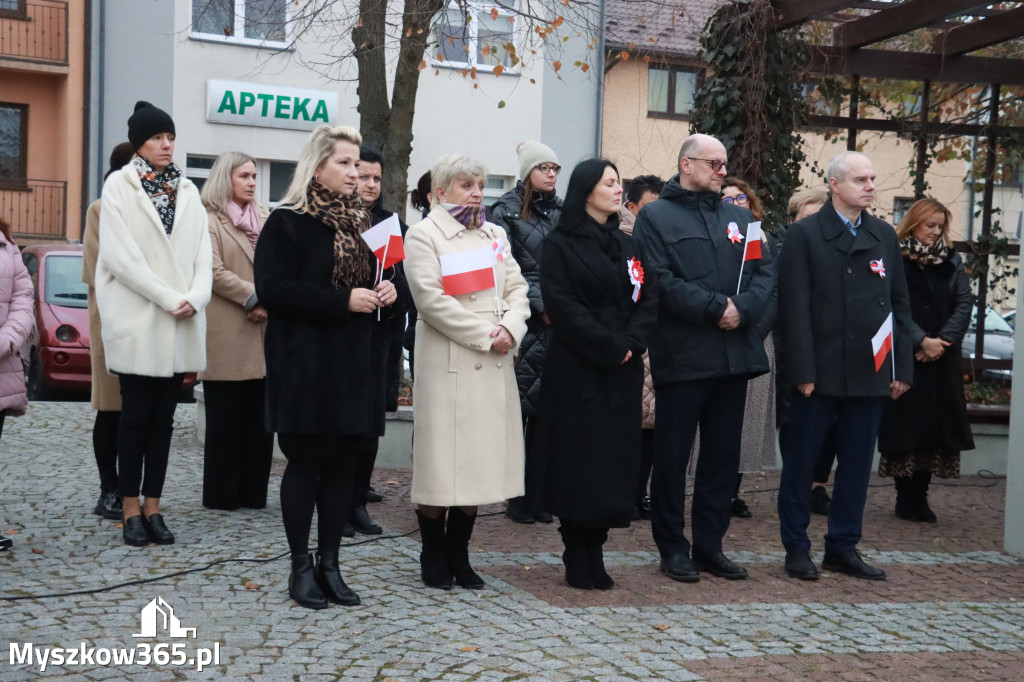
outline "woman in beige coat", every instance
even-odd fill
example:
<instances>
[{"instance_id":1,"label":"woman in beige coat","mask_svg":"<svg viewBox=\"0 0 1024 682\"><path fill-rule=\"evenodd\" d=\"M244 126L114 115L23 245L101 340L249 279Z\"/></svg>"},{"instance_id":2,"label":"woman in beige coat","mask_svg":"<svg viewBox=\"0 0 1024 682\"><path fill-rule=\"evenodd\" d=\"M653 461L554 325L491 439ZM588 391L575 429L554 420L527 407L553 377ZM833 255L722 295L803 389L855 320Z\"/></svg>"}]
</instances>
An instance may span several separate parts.
<instances>
[{"instance_id":1,"label":"woman in beige coat","mask_svg":"<svg viewBox=\"0 0 1024 682\"><path fill-rule=\"evenodd\" d=\"M256 242L268 213L255 203L257 169L253 157L237 152L227 152L218 157L202 190L201 197L209 216L213 269L213 295L207 310L207 367L199 376L203 382L206 419L206 434L204 452L203 505L208 508L232 510L242 507L265 508L273 447L273 437L265 428L265 383L266 369L263 345L267 313L259 303L255 291L253 265Z\"/></svg>"},{"instance_id":2,"label":"woman in beige coat","mask_svg":"<svg viewBox=\"0 0 1024 682\"><path fill-rule=\"evenodd\" d=\"M82 280L88 287L88 304L91 370L91 405L97 411L93 432L93 447L101 484L100 496L93 513L113 521L122 517L122 502L118 490L117 463L117 440L122 406L119 379L107 371L104 347L101 334L102 330L95 292L95 272L99 249L99 228L101 200L96 200L88 207L83 241L83 271ZM110 165L104 179L130 162L135 151L130 142L123 142L114 147L110 157Z\"/></svg>"},{"instance_id":3,"label":"woman in beige coat","mask_svg":"<svg viewBox=\"0 0 1024 682\"><path fill-rule=\"evenodd\" d=\"M520 406L512 353L525 333L530 312L526 282L512 256L507 237L501 227L485 222L482 195L486 172L480 162L465 155L447 155L438 160L431 172L435 203L426 219L411 227L407 235L405 270L419 317L416 330L416 366L412 501L416 503L422 539L421 574L425 585L448 590L453 580L462 587L479 588L485 584L469 565L468 548L478 505L498 502L524 494L524 455ZM473 285L459 285L466 279L476 279Z\"/></svg>"}]
</instances>

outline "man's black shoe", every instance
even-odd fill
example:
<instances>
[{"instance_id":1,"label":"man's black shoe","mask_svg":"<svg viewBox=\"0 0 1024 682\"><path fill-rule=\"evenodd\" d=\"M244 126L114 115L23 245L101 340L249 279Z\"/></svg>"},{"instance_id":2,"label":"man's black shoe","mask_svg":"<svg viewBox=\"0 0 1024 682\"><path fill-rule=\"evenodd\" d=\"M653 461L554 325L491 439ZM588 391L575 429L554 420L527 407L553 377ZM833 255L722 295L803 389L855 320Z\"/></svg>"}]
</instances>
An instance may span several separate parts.
<instances>
[{"instance_id":1,"label":"man's black shoe","mask_svg":"<svg viewBox=\"0 0 1024 682\"><path fill-rule=\"evenodd\" d=\"M696 567L687 554L674 554L666 558L662 558L660 565L661 572L674 580L682 582L698 582L700 578L700 574Z\"/></svg>"},{"instance_id":2,"label":"man's black shoe","mask_svg":"<svg viewBox=\"0 0 1024 682\"><path fill-rule=\"evenodd\" d=\"M377 503L383 501L383 495L377 491L373 487L369 487L366 494L366 498L367 502Z\"/></svg>"},{"instance_id":3,"label":"man's black shoe","mask_svg":"<svg viewBox=\"0 0 1024 682\"><path fill-rule=\"evenodd\" d=\"M734 518L752 518L752 513L743 499L737 498L731 501L731 513Z\"/></svg>"},{"instance_id":4,"label":"man's black shoe","mask_svg":"<svg viewBox=\"0 0 1024 682\"><path fill-rule=\"evenodd\" d=\"M885 580L886 576L883 571L865 563L858 550L854 549L843 553L833 553L825 552L822 562L822 570L840 572L857 578L869 580Z\"/></svg>"},{"instance_id":5,"label":"man's black shoe","mask_svg":"<svg viewBox=\"0 0 1024 682\"><path fill-rule=\"evenodd\" d=\"M786 573L790 577L802 580L819 580L818 570L811 559L808 550L793 550L787 551L784 564Z\"/></svg>"},{"instance_id":6,"label":"man's black shoe","mask_svg":"<svg viewBox=\"0 0 1024 682\"><path fill-rule=\"evenodd\" d=\"M700 551L695 548L692 550L693 562L699 570L708 572L715 576L733 580L746 579L748 575L747 570L728 559L721 551L708 553Z\"/></svg>"}]
</instances>

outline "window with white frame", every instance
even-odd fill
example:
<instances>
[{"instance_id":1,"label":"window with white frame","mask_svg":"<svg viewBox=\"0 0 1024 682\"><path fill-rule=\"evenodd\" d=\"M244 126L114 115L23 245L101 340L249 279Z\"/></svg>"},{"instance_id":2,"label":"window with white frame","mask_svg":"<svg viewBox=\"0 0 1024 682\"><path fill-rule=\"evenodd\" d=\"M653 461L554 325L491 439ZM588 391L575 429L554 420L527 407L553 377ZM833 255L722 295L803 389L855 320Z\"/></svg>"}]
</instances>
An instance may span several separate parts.
<instances>
[{"instance_id":1,"label":"window with white frame","mask_svg":"<svg viewBox=\"0 0 1024 682\"><path fill-rule=\"evenodd\" d=\"M485 182L485 186L483 190L483 205L490 207L515 184L516 179L514 177L506 176L488 175Z\"/></svg>"},{"instance_id":2,"label":"window with white frame","mask_svg":"<svg viewBox=\"0 0 1024 682\"><path fill-rule=\"evenodd\" d=\"M192 15L191 30L192 37L203 39L250 45L264 45L270 43L283 43L287 40L288 0L191 0Z\"/></svg>"},{"instance_id":3,"label":"window with white frame","mask_svg":"<svg viewBox=\"0 0 1024 682\"><path fill-rule=\"evenodd\" d=\"M469 67L487 71L495 71L495 67L501 67L498 71L514 68L519 60L515 55L514 40L515 16L505 9L486 2L470 2L463 5L451 4L445 12L441 13L435 26L435 34L438 45L435 65L464 68Z\"/></svg>"}]
</instances>

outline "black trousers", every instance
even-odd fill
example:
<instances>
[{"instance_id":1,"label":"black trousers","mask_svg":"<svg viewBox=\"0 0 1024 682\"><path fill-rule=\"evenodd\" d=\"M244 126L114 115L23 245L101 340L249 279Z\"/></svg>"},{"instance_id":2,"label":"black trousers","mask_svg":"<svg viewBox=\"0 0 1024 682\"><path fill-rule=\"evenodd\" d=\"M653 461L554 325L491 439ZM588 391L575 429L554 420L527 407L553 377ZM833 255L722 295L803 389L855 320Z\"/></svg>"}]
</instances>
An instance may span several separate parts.
<instances>
[{"instance_id":1,"label":"black trousers","mask_svg":"<svg viewBox=\"0 0 1024 682\"><path fill-rule=\"evenodd\" d=\"M3 426L6 414L6 412L4 411L0 411L0 437L2 437Z\"/></svg>"},{"instance_id":2,"label":"black trousers","mask_svg":"<svg viewBox=\"0 0 1024 682\"><path fill-rule=\"evenodd\" d=\"M203 505L208 508L233 510L240 507L261 508L266 506L268 485L273 452L273 435L265 430L265 379L239 381L204 381L206 426L203 481Z\"/></svg>"},{"instance_id":3,"label":"black trousers","mask_svg":"<svg viewBox=\"0 0 1024 682\"><path fill-rule=\"evenodd\" d=\"M653 465L654 455L654 429L641 429L641 435L640 466L638 474L636 489L636 505L640 505L644 497L648 495L648 483L650 478Z\"/></svg>"},{"instance_id":4,"label":"black trousers","mask_svg":"<svg viewBox=\"0 0 1024 682\"><path fill-rule=\"evenodd\" d=\"M729 376L668 384L657 388L658 425L655 431L654 460L651 484L652 512L652 534L662 557L689 553L691 546L685 535L685 502L686 474L693 441L699 424L701 435L701 443L695 478L691 511L693 546L705 552L721 551L723 538L731 521L731 503L739 465L741 436L747 385L747 376Z\"/></svg>"},{"instance_id":5,"label":"black trousers","mask_svg":"<svg viewBox=\"0 0 1024 682\"><path fill-rule=\"evenodd\" d=\"M118 442L121 412L99 410L96 414L93 432L93 439L94 453L101 485L101 492L118 491L117 459L118 455Z\"/></svg>"},{"instance_id":6,"label":"black trousers","mask_svg":"<svg viewBox=\"0 0 1024 682\"><path fill-rule=\"evenodd\" d=\"M118 441L118 489L122 497L138 497L140 493L144 496L157 498L161 496L167 469L174 414L182 386L183 374L176 374L170 377L154 377L121 373L119 377L122 400L122 409Z\"/></svg>"},{"instance_id":7,"label":"black trousers","mask_svg":"<svg viewBox=\"0 0 1024 682\"><path fill-rule=\"evenodd\" d=\"M524 483L525 495L509 500L510 505L518 505L521 511L526 513L535 514L543 511L544 503L544 472L541 460L542 442L542 431L537 417L524 417Z\"/></svg>"},{"instance_id":8,"label":"black trousers","mask_svg":"<svg viewBox=\"0 0 1024 682\"><path fill-rule=\"evenodd\" d=\"M278 434L278 442L288 462L282 477L280 494L283 520L290 550L293 556L301 556L308 552L309 535L314 511L318 513L318 551L335 551L339 548L344 524L351 508L353 479L358 455L367 448L367 441L373 437L334 435Z\"/></svg>"},{"instance_id":9,"label":"black trousers","mask_svg":"<svg viewBox=\"0 0 1024 682\"><path fill-rule=\"evenodd\" d=\"M813 482L818 483L827 483L830 477L836 460L837 444L837 426L834 422L828 430L819 455L813 470ZM779 444L781 452L789 430L788 424L779 428Z\"/></svg>"},{"instance_id":10,"label":"black trousers","mask_svg":"<svg viewBox=\"0 0 1024 682\"><path fill-rule=\"evenodd\" d=\"M352 507L367 506L367 494L370 487L371 478L378 452L379 444L379 438L366 438L356 457L355 468L353 479Z\"/></svg>"}]
</instances>

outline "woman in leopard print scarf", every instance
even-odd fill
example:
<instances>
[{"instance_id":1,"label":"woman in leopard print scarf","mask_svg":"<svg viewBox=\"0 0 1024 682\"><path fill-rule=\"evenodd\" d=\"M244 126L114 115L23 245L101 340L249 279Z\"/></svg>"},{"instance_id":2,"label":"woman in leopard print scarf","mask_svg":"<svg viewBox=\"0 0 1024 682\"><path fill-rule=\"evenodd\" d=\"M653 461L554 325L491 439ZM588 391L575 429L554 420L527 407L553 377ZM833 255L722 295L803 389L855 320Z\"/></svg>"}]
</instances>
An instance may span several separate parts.
<instances>
[{"instance_id":1,"label":"woman in leopard print scarf","mask_svg":"<svg viewBox=\"0 0 1024 682\"><path fill-rule=\"evenodd\" d=\"M288 463L281 481L281 511L292 558L289 594L301 606L320 610L329 604L358 605L361 599L346 585L339 572L339 545L351 504L356 463L384 432L385 374L392 318L403 315L409 296L401 273L379 282L377 260L361 235L372 223L356 192L361 138L354 128L319 126L306 141L291 184L280 206L268 217L255 249L254 272L257 297L269 314L265 338L267 429L278 434L278 441ZM314 511L318 514L317 561L307 550Z\"/></svg>"}]
</instances>

